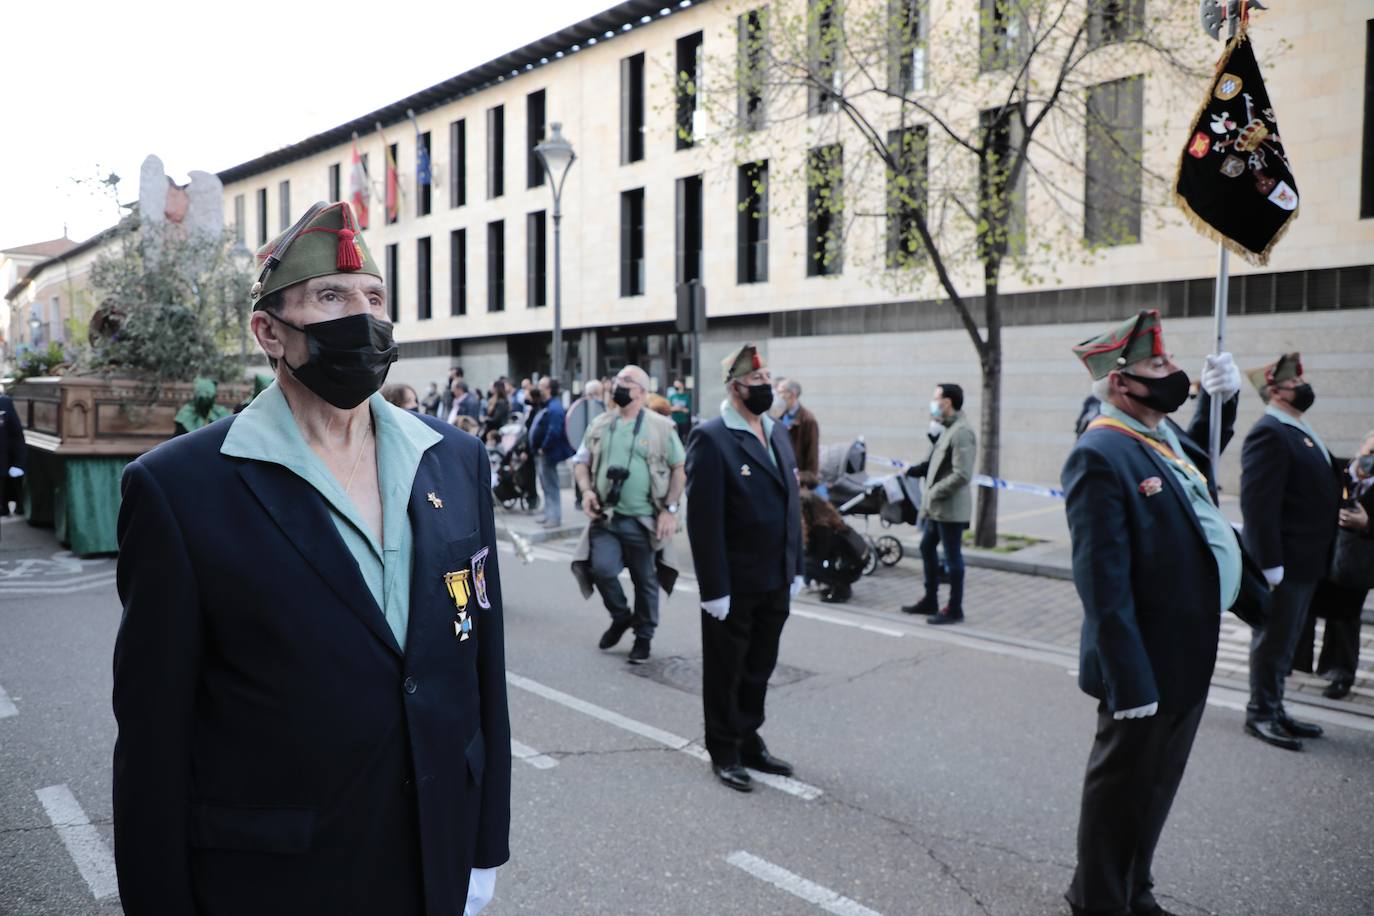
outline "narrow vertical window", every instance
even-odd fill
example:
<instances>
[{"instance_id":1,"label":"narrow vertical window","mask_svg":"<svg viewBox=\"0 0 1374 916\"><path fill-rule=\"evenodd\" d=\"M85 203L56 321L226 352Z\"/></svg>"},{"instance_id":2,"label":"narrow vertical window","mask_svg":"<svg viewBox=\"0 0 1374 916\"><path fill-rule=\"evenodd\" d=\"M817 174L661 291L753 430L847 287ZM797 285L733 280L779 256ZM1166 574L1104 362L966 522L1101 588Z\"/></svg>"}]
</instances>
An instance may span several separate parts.
<instances>
[{"instance_id":1,"label":"narrow vertical window","mask_svg":"<svg viewBox=\"0 0 1374 916\"><path fill-rule=\"evenodd\" d=\"M841 274L843 267L843 149L838 143L810 149L807 166L807 276L828 276Z\"/></svg>"},{"instance_id":2,"label":"narrow vertical window","mask_svg":"<svg viewBox=\"0 0 1374 916\"><path fill-rule=\"evenodd\" d=\"M1374 218L1374 18L1366 22L1366 43L1363 121L1363 137L1361 159L1361 195L1360 218Z\"/></svg>"},{"instance_id":3,"label":"narrow vertical window","mask_svg":"<svg viewBox=\"0 0 1374 916\"><path fill-rule=\"evenodd\" d=\"M760 8L741 14L737 20L737 70L739 77L737 92L738 118L745 130L752 131L762 129L766 120L765 88L767 77L767 8Z\"/></svg>"},{"instance_id":4,"label":"narrow vertical window","mask_svg":"<svg viewBox=\"0 0 1374 916\"><path fill-rule=\"evenodd\" d=\"M396 196L392 202L384 199L385 223L389 225L397 223L399 219L400 207L399 195L400 191L399 172L398 143L391 143L388 148L387 166L388 170L395 170L396 186L395 192ZM386 183L390 185L390 179L384 176ZM395 205L394 209L389 208L391 203Z\"/></svg>"},{"instance_id":5,"label":"narrow vertical window","mask_svg":"<svg viewBox=\"0 0 1374 916\"><path fill-rule=\"evenodd\" d=\"M837 110L839 100L842 96L839 62L843 25L838 0L809 0L808 15L808 111L814 115Z\"/></svg>"},{"instance_id":6,"label":"narrow vertical window","mask_svg":"<svg viewBox=\"0 0 1374 916\"><path fill-rule=\"evenodd\" d=\"M620 83L620 133L621 163L626 164L642 160L644 156L645 103L644 84L644 73L645 55L641 53L621 60Z\"/></svg>"},{"instance_id":7,"label":"narrow vertical window","mask_svg":"<svg viewBox=\"0 0 1374 916\"><path fill-rule=\"evenodd\" d=\"M332 203L337 202L341 200L341 164L336 163L329 166L328 171L328 201Z\"/></svg>"},{"instance_id":8,"label":"narrow vertical window","mask_svg":"<svg viewBox=\"0 0 1374 916\"><path fill-rule=\"evenodd\" d=\"M534 151L534 147L544 139L546 114L546 92L542 89L527 95L526 147L527 155L527 188L543 186L545 177L543 165L539 157Z\"/></svg>"},{"instance_id":9,"label":"narrow vertical window","mask_svg":"<svg viewBox=\"0 0 1374 916\"><path fill-rule=\"evenodd\" d=\"M268 216L267 201L268 193L266 188L259 188L257 192L257 222L258 246L266 245L268 239Z\"/></svg>"},{"instance_id":10,"label":"narrow vertical window","mask_svg":"<svg viewBox=\"0 0 1374 916\"><path fill-rule=\"evenodd\" d=\"M431 159L431 132L420 133L417 143L416 192L417 216L425 216L431 212L432 200L432 173L430 165Z\"/></svg>"},{"instance_id":11,"label":"narrow vertical window","mask_svg":"<svg viewBox=\"0 0 1374 916\"><path fill-rule=\"evenodd\" d=\"M740 165L737 176L737 282L742 284L766 282L768 278L768 165L767 160Z\"/></svg>"},{"instance_id":12,"label":"narrow vertical window","mask_svg":"<svg viewBox=\"0 0 1374 916\"><path fill-rule=\"evenodd\" d=\"M487 305L489 313L503 311L505 307L505 286L504 282L505 264L504 221L494 221L487 224Z\"/></svg>"},{"instance_id":13,"label":"narrow vertical window","mask_svg":"<svg viewBox=\"0 0 1374 916\"><path fill-rule=\"evenodd\" d=\"M1087 38L1089 48L1095 48L1110 44L1122 42L1138 36L1144 24L1144 0L1089 0L1088 7Z\"/></svg>"},{"instance_id":14,"label":"narrow vertical window","mask_svg":"<svg viewBox=\"0 0 1374 916\"><path fill-rule=\"evenodd\" d=\"M426 320L432 317L431 255L431 240L428 236L417 240L416 255L417 305L417 320Z\"/></svg>"},{"instance_id":15,"label":"narrow vertical window","mask_svg":"<svg viewBox=\"0 0 1374 916\"><path fill-rule=\"evenodd\" d=\"M1021 51L1021 18L1024 12L1019 8L1021 0L980 0L980 62L982 71L994 71L1008 68L1014 61L1015 56Z\"/></svg>"},{"instance_id":16,"label":"narrow vertical window","mask_svg":"<svg viewBox=\"0 0 1374 916\"><path fill-rule=\"evenodd\" d=\"M697 32L678 39L676 43L676 77L675 82L676 104L676 149L687 149L692 147L700 133L700 122L703 111L699 103L699 88L702 83L703 32Z\"/></svg>"},{"instance_id":17,"label":"narrow vertical window","mask_svg":"<svg viewBox=\"0 0 1374 916\"><path fill-rule=\"evenodd\" d=\"M279 184L279 230L284 231L290 228L291 222L290 181L281 181Z\"/></svg>"},{"instance_id":18,"label":"narrow vertical window","mask_svg":"<svg viewBox=\"0 0 1374 916\"><path fill-rule=\"evenodd\" d=\"M487 110L487 199L494 199L504 195L504 107L499 105Z\"/></svg>"},{"instance_id":19,"label":"narrow vertical window","mask_svg":"<svg viewBox=\"0 0 1374 916\"><path fill-rule=\"evenodd\" d=\"M979 241L980 251L987 253L991 242L1010 254L1023 254L1026 247L1026 169L1022 168L1013 186L1010 182L1012 165L1023 138L1020 107L984 110L980 116L983 143L988 152L980 162L980 215L984 230Z\"/></svg>"},{"instance_id":20,"label":"narrow vertical window","mask_svg":"<svg viewBox=\"0 0 1374 916\"><path fill-rule=\"evenodd\" d=\"M547 305L547 235L545 210L527 213L526 224L526 261L527 307L542 307Z\"/></svg>"},{"instance_id":21,"label":"narrow vertical window","mask_svg":"<svg viewBox=\"0 0 1374 916\"><path fill-rule=\"evenodd\" d=\"M385 267L389 317L394 324L399 320L399 245L394 243L386 246L385 255L386 263Z\"/></svg>"},{"instance_id":22,"label":"narrow vertical window","mask_svg":"<svg viewBox=\"0 0 1374 916\"><path fill-rule=\"evenodd\" d=\"M888 83L891 91L903 95L925 90L927 74L927 0L889 0L888 36Z\"/></svg>"},{"instance_id":23,"label":"narrow vertical window","mask_svg":"<svg viewBox=\"0 0 1374 916\"><path fill-rule=\"evenodd\" d=\"M1085 205L1084 236L1087 241L1101 245L1129 244L1140 241L1141 227L1143 124L1143 77L1135 76L1097 85L1089 89L1086 110Z\"/></svg>"},{"instance_id":24,"label":"narrow vertical window","mask_svg":"<svg viewBox=\"0 0 1374 916\"><path fill-rule=\"evenodd\" d=\"M896 168L889 168L887 175L887 267L905 267L919 257L924 248L916 224L917 214L924 214L927 200L928 128L920 125L889 132L887 136L888 149L896 162Z\"/></svg>"},{"instance_id":25,"label":"narrow vertical window","mask_svg":"<svg viewBox=\"0 0 1374 916\"><path fill-rule=\"evenodd\" d=\"M245 195L239 194L234 196L234 235L236 243L243 245L246 241L246 204Z\"/></svg>"},{"instance_id":26,"label":"narrow vertical window","mask_svg":"<svg viewBox=\"0 0 1374 916\"><path fill-rule=\"evenodd\" d=\"M625 297L643 295L645 291L644 234L644 188L621 192L620 198L620 296Z\"/></svg>"},{"instance_id":27,"label":"narrow vertical window","mask_svg":"<svg viewBox=\"0 0 1374 916\"><path fill-rule=\"evenodd\" d=\"M465 118L450 123L449 140L450 149L449 166L449 182L450 208L456 208L467 204L466 184L467 162L466 125Z\"/></svg>"},{"instance_id":28,"label":"narrow vertical window","mask_svg":"<svg viewBox=\"0 0 1374 916\"><path fill-rule=\"evenodd\" d=\"M703 182L701 174L678 179L676 185L675 217L676 233L675 281L678 285L692 280L703 280Z\"/></svg>"},{"instance_id":29,"label":"narrow vertical window","mask_svg":"<svg viewBox=\"0 0 1374 916\"><path fill-rule=\"evenodd\" d=\"M450 232L450 315L455 316L462 316L467 314L467 241L465 228Z\"/></svg>"}]
</instances>

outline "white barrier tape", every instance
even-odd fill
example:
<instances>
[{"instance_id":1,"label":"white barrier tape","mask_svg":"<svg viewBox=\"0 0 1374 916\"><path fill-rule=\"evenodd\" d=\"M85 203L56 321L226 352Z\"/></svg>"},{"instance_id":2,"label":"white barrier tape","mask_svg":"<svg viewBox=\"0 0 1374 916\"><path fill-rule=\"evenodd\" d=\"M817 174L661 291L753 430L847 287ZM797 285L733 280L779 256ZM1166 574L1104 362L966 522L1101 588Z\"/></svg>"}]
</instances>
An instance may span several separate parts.
<instances>
[{"instance_id":1,"label":"white barrier tape","mask_svg":"<svg viewBox=\"0 0 1374 916\"><path fill-rule=\"evenodd\" d=\"M989 477L985 475L975 475L973 482L979 486L1057 499L1065 499L1065 492L1061 489L1048 487L1041 485ZM911 465L898 460L868 454L865 461L891 467L898 470L903 470Z\"/></svg>"}]
</instances>

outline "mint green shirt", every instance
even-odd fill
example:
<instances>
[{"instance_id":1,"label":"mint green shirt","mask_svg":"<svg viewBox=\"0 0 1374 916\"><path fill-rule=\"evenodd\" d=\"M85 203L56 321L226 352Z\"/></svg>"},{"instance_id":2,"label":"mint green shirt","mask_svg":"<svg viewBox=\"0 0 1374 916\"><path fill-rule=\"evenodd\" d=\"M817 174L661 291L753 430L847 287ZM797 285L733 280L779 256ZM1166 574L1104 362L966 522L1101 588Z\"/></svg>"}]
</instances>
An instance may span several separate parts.
<instances>
[{"instance_id":1,"label":"mint green shirt","mask_svg":"<svg viewBox=\"0 0 1374 916\"><path fill-rule=\"evenodd\" d=\"M220 450L224 455L278 464L300 477L324 498L335 526L403 652L406 646L414 544L408 508L413 482L423 453L443 437L409 412L395 406L376 393L368 400L374 423L382 514L382 538L379 542L340 483L306 441L279 386L274 382L237 416Z\"/></svg>"},{"instance_id":2,"label":"mint green shirt","mask_svg":"<svg viewBox=\"0 0 1374 916\"><path fill-rule=\"evenodd\" d=\"M622 485L619 501L611 511L615 515L631 517L655 516L655 510L652 502L651 481L648 462L649 436L642 428L637 443L634 436L635 421L621 418L613 422L603 441L596 483L598 495L603 499L611 487L606 471L612 466L627 467L629 475ZM668 444L667 461L670 468L685 463L685 451L676 433L665 437Z\"/></svg>"},{"instance_id":3,"label":"mint green shirt","mask_svg":"<svg viewBox=\"0 0 1374 916\"><path fill-rule=\"evenodd\" d=\"M742 415L732 407L731 402L727 399L721 403L721 417L725 426L730 429L744 431L756 437L756 434ZM775 421L770 415L764 413L761 417L765 436L768 441L765 449L773 465L777 468L778 462L772 444L772 434Z\"/></svg>"},{"instance_id":4,"label":"mint green shirt","mask_svg":"<svg viewBox=\"0 0 1374 916\"><path fill-rule=\"evenodd\" d=\"M1283 423L1299 430L1309 437L1324 454L1329 463L1331 459L1331 454L1315 431L1303 420L1291 416L1271 405L1266 408L1266 414L1278 420Z\"/></svg>"},{"instance_id":5,"label":"mint green shirt","mask_svg":"<svg viewBox=\"0 0 1374 916\"><path fill-rule=\"evenodd\" d=\"M1239 594L1242 572L1241 552L1234 529L1213 501L1206 483L1197 476L1189 473L1176 463L1165 459L1184 492L1199 522L1217 565L1220 584L1221 610L1225 611L1233 606ZM1182 446L1169 423L1163 421L1157 430L1151 430L1132 417L1105 401L1101 406L1101 414L1129 426L1133 430L1167 445L1175 454L1186 460Z\"/></svg>"}]
</instances>

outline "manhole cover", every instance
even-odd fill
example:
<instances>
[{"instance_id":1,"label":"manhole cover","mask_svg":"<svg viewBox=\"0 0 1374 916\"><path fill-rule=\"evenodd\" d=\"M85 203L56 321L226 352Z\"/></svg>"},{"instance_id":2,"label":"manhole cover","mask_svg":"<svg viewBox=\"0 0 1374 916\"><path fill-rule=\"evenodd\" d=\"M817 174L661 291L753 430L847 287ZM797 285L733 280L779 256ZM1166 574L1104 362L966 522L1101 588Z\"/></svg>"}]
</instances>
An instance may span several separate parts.
<instances>
[{"instance_id":1,"label":"manhole cover","mask_svg":"<svg viewBox=\"0 0 1374 916\"><path fill-rule=\"evenodd\" d=\"M701 695L702 671L702 657L665 656L652 658L644 664L627 666L627 670L632 674L695 695ZM780 663L775 668L769 683L771 687L781 687L799 682L813 675L815 672Z\"/></svg>"}]
</instances>

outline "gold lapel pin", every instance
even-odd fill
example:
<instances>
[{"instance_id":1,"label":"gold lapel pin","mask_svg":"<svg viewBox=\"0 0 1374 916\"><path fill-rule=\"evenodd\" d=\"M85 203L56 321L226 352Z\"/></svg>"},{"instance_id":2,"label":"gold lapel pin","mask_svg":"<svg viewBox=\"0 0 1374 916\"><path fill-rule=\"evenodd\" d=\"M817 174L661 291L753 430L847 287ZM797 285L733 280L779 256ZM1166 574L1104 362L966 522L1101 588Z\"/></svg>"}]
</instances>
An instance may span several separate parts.
<instances>
[{"instance_id":1,"label":"gold lapel pin","mask_svg":"<svg viewBox=\"0 0 1374 916\"><path fill-rule=\"evenodd\" d=\"M443 509L443 501L433 492L429 492L426 497L433 507L437 509Z\"/></svg>"}]
</instances>

